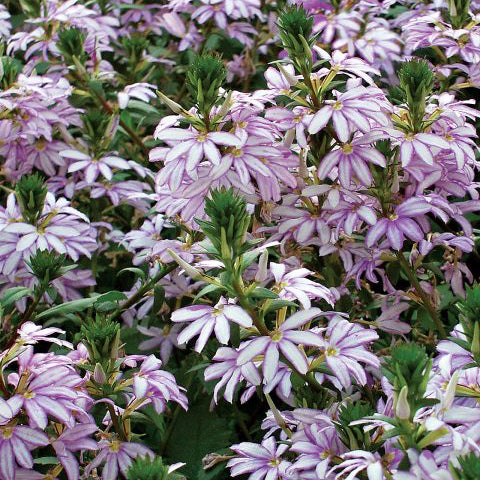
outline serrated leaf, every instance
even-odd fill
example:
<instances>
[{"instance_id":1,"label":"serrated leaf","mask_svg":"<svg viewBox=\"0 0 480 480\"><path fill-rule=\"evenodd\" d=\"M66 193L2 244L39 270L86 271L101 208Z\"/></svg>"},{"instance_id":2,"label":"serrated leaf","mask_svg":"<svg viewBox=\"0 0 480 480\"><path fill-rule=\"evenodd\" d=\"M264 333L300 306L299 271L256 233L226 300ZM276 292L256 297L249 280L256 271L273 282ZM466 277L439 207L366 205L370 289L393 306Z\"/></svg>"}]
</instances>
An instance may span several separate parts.
<instances>
[{"instance_id":1,"label":"serrated leaf","mask_svg":"<svg viewBox=\"0 0 480 480\"><path fill-rule=\"evenodd\" d=\"M217 412L211 413L210 408L210 400L206 399L200 403L192 405L187 412L181 411L177 418L166 448L169 463L185 462L186 466L182 469L189 480L199 480L202 470L202 459L208 454L230 447L233 430L232 426L228 420L219 416Z\"/></svg>"}]
</instances>

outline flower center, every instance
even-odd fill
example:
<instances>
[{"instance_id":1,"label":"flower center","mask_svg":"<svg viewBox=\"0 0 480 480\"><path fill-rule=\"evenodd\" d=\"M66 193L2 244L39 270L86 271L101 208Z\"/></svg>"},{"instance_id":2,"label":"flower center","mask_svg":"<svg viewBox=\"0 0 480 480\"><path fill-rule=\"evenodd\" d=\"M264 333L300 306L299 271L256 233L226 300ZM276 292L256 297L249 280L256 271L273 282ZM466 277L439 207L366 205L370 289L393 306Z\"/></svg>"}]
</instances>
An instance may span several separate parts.
<instances>
[{"instance_id":1,"label":"flower center","mask_svg":"<svg viewBox=\"0 0 480 480\"><path fill-rule=\"evenodd\" d=\"M280 464L280 460L278 458L274 458L270 460L269 465L272 467L276 467Z\"/></svg>"},{"instance_id":2,"label":"flower center","mask_svg":"<svg viewBox=\"0 0 480 480\"><path fill-rule=\"evenodd\" d=\"M247 127L248 123L244 121L240 122L237 124L239 128L243 129Z\"/></svg>"},{"instance_id":3,"label":"flower center","mask_svg":"<svg viewBox=\"0 0 480 480\"><path fill-rule=\"evenodd\" d=\"M329 346L325 351L325 355L328 356L337 356L338 354L338 350L336 348Z\"/></svg>"},{"instance_id":4,"label":"flower center","mask_svg":"<svg viewBox=\"0 0 480 480\"><path fill-rule=\"evenodd\" d=\"M115 453L119 451L121 446L121 443L117 441L113 441L109 446L109 449L110 451Z\"/></svg>"},{"instance_id":5,"label":"flower center","mask_svg":"<svg viewBox=\"0 0 480 480\"><path fill-rule=\"evenodd\" d=\"M452 136L449 134L445 134L445 136L446 140L450 142L451 141L453 141L453 136Z\"/></svg>"},{"instance_id":6,"label":"flower center","mask_svg":"<svg viewBox=\"0 0 480 480\"><path fill-rule=\"evenodd\" d=\"M197 141L202 143L206 141L207 139L207 135L206 133L202 133L197 136Z\"/></svg>"},{"instance_id":7,"label":"flower center","mask_svg":"<svg viewBox=\"0 0 480 480\"><path fill-rule=\"evenodd\" d=\"M340 101L336 101L334 105L333 104L333 109L336 110L341 110L343 107L342 103Z\"/></svg>"},{"instance_id":8,"label":"flower center","mask_svg":"<svg viewBox=\"0 0 480 480\"><path fill-rule=\"evenodd\" d=\"M352 145L347 143L342 146L342 151L347 155L352 153L353 149Z\"/></svg>"},{"instance_id":9,"label":"flower center","mask_svg":"<svg viewBox=\"0 0 480 480\"><path fill-rule=\"evenodd\" d=\"M23 395L25 399L30 399L35 398L36 394L37 393L30 391L28 391L23 394Z\"/></svg>"},{"instance_id":10,"label":"flower center","mask_svg":"<svg viewBox=\"0 0 480 480\"><path fill-rule=\"evenodd\" d=\"M9 427L7 427L2 429L2 433L1 434L3 439L10 439L13 435L13 428Z\"/></svg>"},{"instance_id":11,"label":"flower center","mask_svg":"<svg viewBox=\"0 0 480 480\"><path fill-rule=\"evenodd\" d=\"M395 221L399 218L397 214L390 214L392 215L388 215L390 216L388 217L390 221Z\"/></svg>"},{"instance_id":12,"label":"flower center","mask_svg":"<svg viewBox=\"0 0 480 480\"><path fill-rule=\"evenodd\" d=\"M37 151L41 151L45 150L46 144L45 140L40 140L36 142L35 147Z\"/></svg>"},{"instance_id":13,"label":"flower center","mask_svg":"<svg viewBox=\"0 0 480 480\"><path fill-rule=\"evenodd\" d=\"M239 157L243 155L243 150L238 148L234 148L232 152L230 153L235 157Z\"/></svg>"},{"instance_id":14,"label":"flower center","mask_svg":"<svg viewBox=\"0 0 480 480\"><path fill-rule=\"evenodd\" d=\"M277 330L272 333L271 338L273 342L280 342L282 338L282 332L278 330Z\"/></svg>"},{"instance_id":15,"label":"flower center","mask_svg":"<svg viewBox=\"0 0 480 480\"><path fill-rule=\"evenodd\" d=\"M414 133L409 133L405 135L405 140L409 141L413 141L414 137Z\"/></svg>"}]
</instances>

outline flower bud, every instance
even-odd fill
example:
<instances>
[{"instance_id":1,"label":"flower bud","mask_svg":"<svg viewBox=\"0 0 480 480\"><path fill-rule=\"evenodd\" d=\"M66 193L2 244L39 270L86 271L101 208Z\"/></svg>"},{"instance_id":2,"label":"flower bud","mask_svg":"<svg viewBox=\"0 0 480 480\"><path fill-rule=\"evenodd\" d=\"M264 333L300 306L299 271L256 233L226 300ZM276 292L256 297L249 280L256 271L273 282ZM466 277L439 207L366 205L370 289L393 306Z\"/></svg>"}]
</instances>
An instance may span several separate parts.
<instances>
[{"instance_id":1,"label":"flower bud","mask_svg":"<svg viewBox=\"0 0 480 480\"><path fill-rule=\"evenodd\" d=\"M54 252L37 250L29 259L25 261L27 265L40 282L46 285L57 278L61 277L65 271L63 267L65 261L65 255L59 255Z\"/></svg>"},{"instance_id":2,"label":"flower bud","mask_svg":"<svg viewBox=\"0 0 480 480\"><path fill-rule=\"evenodd\" d=\"M43 178L36 173L29 175L23 175L17 183L15 189L16 196L24 221L28 223L35 224L42 213L47 192L48 191Z\"/></svg>"},{"instance_id":3,"label":"flower bud","mask_svg":"<svg viewBox=\"0 0 480 480\"><path fill-rule=\"evenodd\" d=\"M194 99L197 107L207 118L211 109L219 101L219 90L222 86L226 77L226 69L219 57L211 55L202 55L196 57L187 73L186 85L188 90Z\"/></svg>"},{"instance_id":4,"label":"flower bud","mask_svg":"<svg viewBox=\"0 0 480 480\"><path fill-rule=\"evenodd\" d=\"M408 387L405 385L401 390L396 402L395 413L396 417L402 420L409 420L411 412L410 406L408 400Z\"/></svg>"},{"instance_id":5,"label":"flower bud","mask_svg":"<svg viewBox=\"0 0 480 480\"><path fill-rule=\"evenodd\" d=\"M265 281L268 277L268 250L264 250L260 256L258 266L257 272L255 276L255 281L260 283Z\"/></svg>"},{"instance_id":6,"label":"flower bud","mask_svg":"<svg viewBox=\"0 0 480 480\"><path fill-rule=\"evenodd\" d=\"M59 31L58 36L57 47L63 55L68 64L73 63L73 57L77 58L82 64L87 58L84 48L85 34L78 28L73 27Z\"/></svg>"},{"instance_id":7,"label":"flower bud","mask_svg":"<svg viewBox=\"0 0 480 480\"><path fill-rule=\"evenodd\" d=\"M107 318L102 317L97 315L96 320L91 320L81 326L82 340L89 353L91 363L102 363L109 359L114 359L118 358L120 345L120 324Z\"/></svg>"},{"instance_id":8,"label":"flower bud","mask_svg":"<svg viewBox=\"0 0 480 480\"><path fill-rule=\"evenodd\" d=\"M102 384L106 382L106 375L103 368L100 363L96 363L94 370L93 377L94 380L98 383Z\"/></svg>"}]
</instances>

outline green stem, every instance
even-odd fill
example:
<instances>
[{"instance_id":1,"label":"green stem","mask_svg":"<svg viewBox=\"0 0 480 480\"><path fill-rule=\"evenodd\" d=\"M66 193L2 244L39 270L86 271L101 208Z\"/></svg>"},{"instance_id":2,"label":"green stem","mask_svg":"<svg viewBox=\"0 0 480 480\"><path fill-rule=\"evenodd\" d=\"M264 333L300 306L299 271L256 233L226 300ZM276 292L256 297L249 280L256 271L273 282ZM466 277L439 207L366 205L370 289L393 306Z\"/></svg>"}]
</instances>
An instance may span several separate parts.
<instances>
[{"instance_id":1,"label":"green stem","mask_svg":"<svg viewBox=\"0 0 480 480\"><path fill-rule=\"evenodd\" d=\"M112 421L113 426L116 432L120 437L122 441L128 441L128 439L122 426L119 421L119 418L115 411L113 406L109 403L107 403L107 407Z\"/></svg>"},{"instance_id":2,"label":"green stem","mask_svg":"<svg viewBox=\"0 0 480 480\"><path fill-rule=\"evenodd\" d=\"M423 289L415 273L402 253L397 251L396 254L398 260L415 290L422 302L424 307L429 313L437 328L441 339L446 339L447 334L441 319L429 296Z\"/></svg>"},{"instance_id":3,"label":"green stem","mask_svg":"<svg viewBox=\"0 0 480 480\"><path fill-rule=\"evenodd\" d=\"M118 318L122 312L128 309L133 306L141 300L150 291L151 291L158 282L160 280L175 269L177 266L176 262L163 267L159 273L136 291L132 296L128 299L118 308L113 312L110 318L112 321Z\"/></svg>"}]
</instances>

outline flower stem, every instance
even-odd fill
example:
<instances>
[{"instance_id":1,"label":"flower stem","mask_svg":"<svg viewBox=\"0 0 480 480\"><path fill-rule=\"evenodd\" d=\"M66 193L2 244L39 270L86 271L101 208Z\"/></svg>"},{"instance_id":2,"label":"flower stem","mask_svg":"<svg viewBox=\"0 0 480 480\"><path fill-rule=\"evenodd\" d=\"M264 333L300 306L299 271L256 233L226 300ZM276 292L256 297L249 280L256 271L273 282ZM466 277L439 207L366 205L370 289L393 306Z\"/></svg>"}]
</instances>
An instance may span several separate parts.
<instances>
[{"instance_id":1,"label":"flower stem","mask_svg":"<svg viewBox=\"0 0 480 480\"><path fill-rule=\"evenodd\" d=\"M428 294L424 291L417 278L415 273L404 256L402 252L396 252L397 258L401 266L409 279L411 284L414 288L417 294L420 298L422 302L424 307L429 313L437 328L440 338L445 339L447 335L446 331L438 312L434 306Z\"/></svg>"},{"instance_id":2,"label":"flower stem","mask_svg":"<svg viewBox=\"0 0 480 480\"><path fill-rule=\"evenodd\" d=\"M110 318L112 321L118 318L122 312L128 309L133 306L141 300L158 282L160 280L177 267L177 263L172 263L162 268L160 272L154 277L137 290L132 296L128 299L118 308L113 312Z\"/></svg>"}]
</instances>

